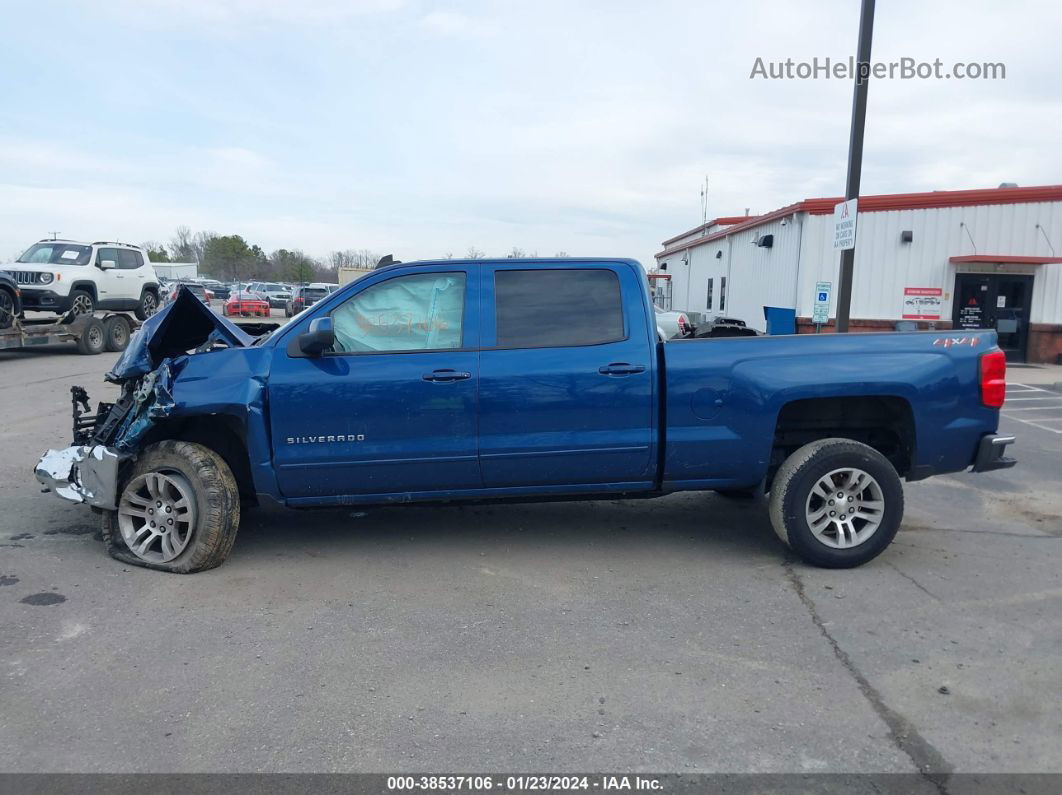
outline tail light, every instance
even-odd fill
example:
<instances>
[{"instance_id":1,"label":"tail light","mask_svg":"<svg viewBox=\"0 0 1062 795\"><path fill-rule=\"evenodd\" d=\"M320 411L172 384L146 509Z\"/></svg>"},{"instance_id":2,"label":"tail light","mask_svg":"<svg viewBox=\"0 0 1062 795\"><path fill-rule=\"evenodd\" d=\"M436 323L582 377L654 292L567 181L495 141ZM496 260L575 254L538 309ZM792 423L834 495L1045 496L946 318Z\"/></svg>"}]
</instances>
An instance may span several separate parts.
<instances>
[{"instance_id":1,"label":"tail light","mask_svg":"<svg viewBox=\"0 0 1062 795\"><path fill-rule=\"evenodd\" d=\"M679 329L682 334L686 334L688 331L688 322L685 316L680 314L678 320L678 325Z\"/></svg>"},{"instance_id":2,"label":"tail light","mask_svg":"<svg viewBox=\"0 0 1062 795\"><path fill-rule=\"evenodd\" d=\"M999 408L1003 406L1005 400L1006 380L1006 362L1005 355L1001 350L982 354L979 361L979 375L982 404L988 407Z\"/></svg>"}]
</instances>

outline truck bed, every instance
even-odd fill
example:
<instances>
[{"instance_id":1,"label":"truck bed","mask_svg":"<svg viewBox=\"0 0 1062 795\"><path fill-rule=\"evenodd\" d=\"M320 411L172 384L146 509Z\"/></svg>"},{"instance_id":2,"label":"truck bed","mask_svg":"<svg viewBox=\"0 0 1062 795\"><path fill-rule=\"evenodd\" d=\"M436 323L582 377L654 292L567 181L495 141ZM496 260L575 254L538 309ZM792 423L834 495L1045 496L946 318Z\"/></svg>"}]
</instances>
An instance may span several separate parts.
<instances>
[{"instance_id":1,"label":"truck bed","mask_svg":"<svg viewBox=\"0 0 1062 795\"><path fill-rule=\"evenodd\" d=\"M668 488L716 487L745 489L762 481L776 463L776 435L791 435L793 448L828 405L834 424L839 410L852 428L870 424L870 417L887 411L901 436L895 462L909 480L968 467L986 429L996 431L999 412L979 402L978 357L995 346L995 332L934 332L838 334L712 339L673 340L661 345L666 385L666 428L663 481Z\"/></svg>"}]
</instances>

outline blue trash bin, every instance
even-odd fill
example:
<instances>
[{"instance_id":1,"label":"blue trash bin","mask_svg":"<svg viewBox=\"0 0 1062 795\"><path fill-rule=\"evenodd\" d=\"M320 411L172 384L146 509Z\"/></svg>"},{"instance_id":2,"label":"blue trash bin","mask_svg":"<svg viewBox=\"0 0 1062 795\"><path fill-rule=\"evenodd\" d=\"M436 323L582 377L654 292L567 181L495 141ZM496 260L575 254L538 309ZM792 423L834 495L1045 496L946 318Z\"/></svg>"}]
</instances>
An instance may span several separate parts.
<instances>
[{"instance_id":1,"label":"blue trash bin","mask_svg":"<svg viewBox=\"0 0 1062 795\"><path fill-rule=\"evenodd\" d=\"M787 335L796 334L796 311L792 308L785 308L764 306L763 310L766 322L767 335Z\"/></svg>"}]
</instances>

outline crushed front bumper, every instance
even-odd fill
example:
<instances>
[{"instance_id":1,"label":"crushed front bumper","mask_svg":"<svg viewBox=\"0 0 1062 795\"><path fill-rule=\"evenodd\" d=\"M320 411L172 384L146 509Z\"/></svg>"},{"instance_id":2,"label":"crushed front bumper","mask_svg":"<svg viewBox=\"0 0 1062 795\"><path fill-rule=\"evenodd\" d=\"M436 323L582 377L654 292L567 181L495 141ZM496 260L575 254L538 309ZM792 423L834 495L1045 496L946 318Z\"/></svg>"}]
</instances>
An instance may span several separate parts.
<instances>
[{"instance_id":1,"label":"crushed front bumper","mask_svg":"<svg viewBox=\"0 0 1062 795\"><path fill-rule=\"evenodd\" d=\"M39 482L58 496L76 503L83 503L106 510L116 510L118 469L122 456L117 450L101 445L80 445L58 450L49 450L43 454L33 472Z\"/></svg>"},{"instance_id":2,"label":"crushed front bumper","mask_svg":"<svg viewBox=\"0 0 1062 795\"><path fill-rule=\"evenodd\" d=\"M979 443L972 472L983 472L1013 467L1017 463L1016 459L1010 458L1005 456L1006 447L1015 441L1015 437L1010 435L986 434Z\"/></svg>"}]
</instances>

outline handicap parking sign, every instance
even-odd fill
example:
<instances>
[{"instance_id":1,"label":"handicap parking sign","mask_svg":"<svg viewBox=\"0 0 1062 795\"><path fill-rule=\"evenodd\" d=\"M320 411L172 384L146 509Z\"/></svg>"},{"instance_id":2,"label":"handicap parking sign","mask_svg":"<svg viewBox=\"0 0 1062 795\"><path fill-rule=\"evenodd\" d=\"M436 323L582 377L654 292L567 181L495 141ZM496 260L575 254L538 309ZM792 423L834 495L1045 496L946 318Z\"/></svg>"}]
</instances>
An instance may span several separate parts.
<instances>
[{"instance_id":1,"label":"handicap parking sign","mask_svg":"<svg viewBox=\"0 0 1062 795\"><path fill-rule=\"evenodd\" d=\"M828 301L828 293L824 291L819 291L817 301L824 302Z\"/></svg>"}]
</instances>

